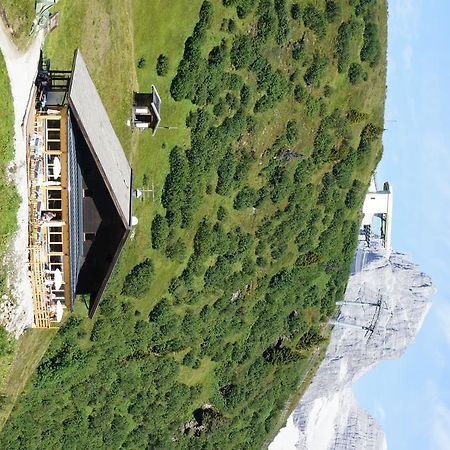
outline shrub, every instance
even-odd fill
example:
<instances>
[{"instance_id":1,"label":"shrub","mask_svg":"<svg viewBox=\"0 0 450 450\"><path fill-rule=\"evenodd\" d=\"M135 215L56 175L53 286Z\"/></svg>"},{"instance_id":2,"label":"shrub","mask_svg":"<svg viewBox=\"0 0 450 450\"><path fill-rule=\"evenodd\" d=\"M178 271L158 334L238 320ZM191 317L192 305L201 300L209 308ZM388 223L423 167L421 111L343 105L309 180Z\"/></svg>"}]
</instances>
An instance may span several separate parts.
<instances>
[{"instance_id":1,"label":"shrub","mask_svg":"<svg viewBox=\"0 0 450 450\"><path fill-rule=\"evenodd\" d=\"M349 68L348 72L348 76L350 83L355 84L367 79L367 75L360 64L356 63L352 63Z\"/></svg>"},{"instance_id":2,"label":"shrub","mask_svg":"<svg viewBox=\"0 0 450 450\"><path fill-rule=\"evenodd\" d=\"M0 326L0 357L10 354L13 351L15 342L13 337L9 334L3 326Z\"/></svg>"},{"instance_id":3,"label":"shrub","mask_svg":"<svg viewBox=\"0 0 450 450\"><path fill-rule=\"evenodd\" d=\"M123 284L122 290L122 294L125 295L135 297L139 297L149 291L150 285L151 280L153 275L153 262L149 259L145 259L144 261L136 265L129 273L126 277Z\"/></svg>"},{"instance_id":4,"label":"shrub","mask_svg":"<svg viewBox=\"0 0 450 450\"><path fill-rule=\"evenodd\" d=\"M355 123L363 121L367 119L368 117L368 115L355 109L350 109L347 114L347 116L348 120L352 123Z\"/></svg>"},{"instance_id":5,"label":"shrub","mask_svg":"<svg viewBox=\"0 0 450 450\"><path fill-rule=\"evenodd\" d=\"M291 7L291 16L294 20L298 20L300 18L301 14L301 9L299 4L297 3L293 3Z\"/></svg>"},{"instance_id":6,"label":"shrub","mask_svg":"<svg viewBox=\"0 0 450 450\"><path fill-rule=\"evenodd\" d=\"M242 209L253 206L256 202L258 198L258 194L256 190L248 186L246 186L238 193L234 201L233 205L235 209Z\"/></svg>"},{"instance_id":7,"label":"shrub","mask_svg":"<svg viewBox=\"0 0 450 450\"><path fill-rule=\"evenodd\" d=\"M237 26L234 20L233 19L229 19L228 24L228 32L235 34L237 30Z\"/></svg>"},{"instance_id":8,"label":"shrub","mask_svg":"<svg viewBox=\"0 0 450 450\"><path fill-rule=\"evenodd\" d=\"M304 80L307 85L318 85L324 73L328 63L327 57L316 52L314 56L313 61L309 68L307 70L304 76Z\"/></svg>"},{"instance_id":9,"label":"shrub","mask_svg":"<svg viewBox=\"0 0 450 450\"><path fill-rule=\"evenodd\" d=\"M227 216L227 211L223 206L219 206L218 210L217 211L217 220L221 221L225 219Z\"/></svg>"},{"instance_id":10,"label":"shrub","mask_svg":"<svg viewBox=\"0 0 450 450\"><path fill-rule=\"evenodd\" d=\"M295 120L289 120L286 126L286 138L289 144L292 145L298 140L299 136L299 127Z\"/></svg>"},{"instance_id":11,"label":"shrub","mask_svg":"<svg viewBox=\"0 0 450 450\"><path fill-rule=\"evenodd\" d=\"M310 4L305 9L303 13L303 19L305 26L309 28L317 34L322 39L326 34L327 25L323 13Z\"/></svg>"},{"instance_id":12,"label":"shrub","mask_svg":"<svg viewBox=\"0 0 450 450\"><path fill-rule=\"evenodd\" d=\"M360 53L361 61L367 61L371 66L375 66L378 62L380 57L380 45L378 29L377 25L372 23L366 23L364 33L364 40L362 48Z\"/></svg>"},{"instance_id":13,"label":"shrub","mask_svg":"<svg viewBox=\"0 0 450 450\"><path fill-rule=\"evenodd\" d=\"M152 222L151 228L152 248L155 249L159 249L163 247L165 243L169 231L168 226L166 219L157 213Z\"/></svg>"},{"instance_id":14,"label":"shrub","mask_svg":"<svg viewBox=\"0 0 450 450\"><path fill-rule=\"evenodd\" d=\"M166 247L165 253L167 258L168 258L175 261L182 262L184 259L186 255L187 251L187 247L183 240L179 239L174 242L169 242Z\"/></svg>"},{"instance_id":15,"label":"shrub","mask_svg":"<svg viewBox=\"0 0 450 450\"><path fill-rule=\"evenodd\" d=\"M137 65L138 69L143 69L146 65L146 59L143 57L141 57L138 61Z\"/></svg>"},{"instance_id":16,"label":"shrub","mask_svg":"<svg viewBox=\"0 0 450 450\"><path fill-rule=\"evenodd\" d=\"M350 20L352 21L342 23L339 28L334 51L334 54L337 61L338 72L341 73L346 71L348 66L351 59L351 53L352 43L359 42L361 30L361 24L354 20Z\"/></svg>"},{"instance_id":17,"label":"shrub","mask_svg":"<svg viewBox=\"0 0 450 450\"><path fill-rule=\"evenodd\" d=\"M242 106L247 106L251 98L251 91L248 85L244 84L241 89L240 92L240 101Z\"/></svg>"},{"instance_id":18,"label":"shrub","mask_svg":"<svg viewBox=\"0 0 450 450\"><path fill-rule=\"evenodd\" d=\"M168 72L168 58L166 55L160 54L158 57L156 67L156 71L158 76L166 76Z\"/></svg>"},{"instance_id":19,"label":"shrub","mask_svg":"<svg viewBox=\"0 0 450 450\"><path fill-rule=\"evenodd\" d=\"M292 53L293 60L294 59L298 61L304 56L305 52L305 41L303 37L301 40L295 42L293 46Z\"/></svg>"},{"instance_id":20,"label":"shrub","mask_svg":"<svg viewBox=\"0 0 450 450\"><path fill-rule=\"evenodd\" d=\"M296 85L294 89L294 97L297 102L301 103L305 100L307 96L307 92L304 86L300 85Z\"/></svg>"},{"instance_id":21,"label":"shrub","mask_svg":"<svg viewBox=\"0 0 450 450\"><path fill-rule=\"evenodd\" d=\"M332 23L333 22L337 21L341 13L341 7L339 4L332 0L328 0L326 4L325 13L328 22Z\"/></svg>"},{"instance_id":22,"label":"shrub","mask_svg":"<svg viewBox=\"0 0 450 450\"><path fill-rule=\"evenodd\" d=\"M290 32L290 27L288 19L286 0L275 0L274 5L278 20L278 29L276 37L276 42L280 45L285 42Z\"/></svg>"},{"instance_id":23,"label":"shrub","mask_svg":"<svg viewBox=\"0 0 450 450\"><path fill-rule=\"evenodd\" d=\"M247 35L243 35L245 36L240 36L235 39L232 46L230 55L233 66L237 69L247 67L254 61L256 56L255 53L254 41L252 37Z\"/></svg>"}]
</instances>

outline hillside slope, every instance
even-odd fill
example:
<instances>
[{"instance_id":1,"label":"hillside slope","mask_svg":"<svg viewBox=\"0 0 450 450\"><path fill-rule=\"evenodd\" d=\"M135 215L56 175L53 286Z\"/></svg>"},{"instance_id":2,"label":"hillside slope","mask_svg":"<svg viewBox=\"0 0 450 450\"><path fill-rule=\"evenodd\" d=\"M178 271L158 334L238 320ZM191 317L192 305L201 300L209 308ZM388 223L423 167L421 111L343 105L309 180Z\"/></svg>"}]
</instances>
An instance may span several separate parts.
<instances>
[{"instance_id":1,"label":"hillside slope","mask_svg":"<svg viewBox=\"0 0 450 450\"><path fill-rule=\"evenodd\" d=\"M355 247L361 203L372 171L380 157L385 83L385 50L386 2L352 0L348 3L319 1L294 3L281 0L231 0L208 2L180 2L168 9L162 1L153 1L151 15L146 0L122 2L60 2L62 21L46 45L54 68L58 60L67 62L74 47L80 45L135 172L135 186L154 187L155 197L134 204L140 222L127 246L95 320L87 321L82 305L57 335L2 432L0 446L4 448L36 447L139 448L253 448L261 446L275 425L311 354L323 343L322 328L344 292ZM162 127L155 138L129 130L124 126L136 81L143 92L155 83L162 96Z\"/></svg>"}]
</instances>

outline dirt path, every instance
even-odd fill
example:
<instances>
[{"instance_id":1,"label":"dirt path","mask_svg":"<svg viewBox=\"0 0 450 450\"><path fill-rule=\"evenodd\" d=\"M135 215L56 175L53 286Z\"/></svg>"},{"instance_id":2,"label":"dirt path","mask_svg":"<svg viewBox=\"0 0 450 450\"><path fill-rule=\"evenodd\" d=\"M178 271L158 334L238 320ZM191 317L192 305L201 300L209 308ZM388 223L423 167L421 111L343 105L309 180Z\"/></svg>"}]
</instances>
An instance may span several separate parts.
<instances>
[{"instance_id":1,"label":"dirt path","mask_svg":"<svg viewBox=\"0 0 450 450\"><path fill-rule=\"evenodd\" d=\"M35 38L24 52L20 52L12 42L2 20L0 20L0 46L6 65L10 81L11 94L13 98L14 114L15 157L11 164L11 178L15 181L17 190L21 198L21 203L17 214L18 230L13 239L5 261L9 268L9 287L14 299L3 298L0 313L0 320L7 328L18 336L33 323L33 306L30 281L28 274L27 244L28 240L28 214L26 168L26 132L23 125L36 73L43 36L42 32Z\"/></svg>"}]
</instances>

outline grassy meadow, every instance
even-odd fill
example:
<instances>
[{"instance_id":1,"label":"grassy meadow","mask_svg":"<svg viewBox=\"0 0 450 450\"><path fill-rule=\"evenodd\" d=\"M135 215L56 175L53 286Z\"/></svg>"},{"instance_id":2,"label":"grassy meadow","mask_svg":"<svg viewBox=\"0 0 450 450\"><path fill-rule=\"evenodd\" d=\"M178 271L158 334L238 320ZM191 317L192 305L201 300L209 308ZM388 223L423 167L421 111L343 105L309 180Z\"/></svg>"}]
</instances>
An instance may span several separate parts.
<instances>
[{"instance_id":1,"label":"grassy meadow","mask_svg":"<svg viewBox=\"0 0 450 450\"><path fill-rule=\"evenodd\" d=\"M10 30L14 41L20 48L25 48L30 40L29 34L31 30L32 23L35 16L35 0L2 0L0 3L0 11Z\"/></svg>"},{"instance_id":2,"label":"grassy meadow","mask_svg":"<svg viewBox=\"0 0 450 450\"><path fill-rule=\"evenodd\" d=\"M361 205L370 177L380 157L385 90L386 1L357 0L345 2L265 0L183 1L172 2L136 0L60 0L55 10L61 10L60 26L46 39L45 56L51 58L53 68L70 68L75 47L80 48L134 171L134 187L155 189L154 194L134 202L134 213L140 221L126 245L95 319L89 321L82 301L56 336L5 424L0 439L1 448L136 448L256 448L266 445L292 409L312 377L327 344L326 323L345 290L359 226ZM148 92L154 83L162 97L162 127L156 135L128 128L133 91ZM156 64L163 54L164 68Z\"/></svg>"}]
</instances>

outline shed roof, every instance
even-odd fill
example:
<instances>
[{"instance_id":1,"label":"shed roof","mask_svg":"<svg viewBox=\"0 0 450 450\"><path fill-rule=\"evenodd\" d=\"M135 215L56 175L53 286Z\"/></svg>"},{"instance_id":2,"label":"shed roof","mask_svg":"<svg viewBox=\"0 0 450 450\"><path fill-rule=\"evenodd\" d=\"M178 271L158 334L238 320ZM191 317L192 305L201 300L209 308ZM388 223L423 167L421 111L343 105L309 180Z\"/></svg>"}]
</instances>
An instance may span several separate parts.
<instances>
[{"instance_id":1,"label":"shed roof","mask_svg":"<svg viewBox=\"0 0 450 450\"><path fill-rule=\"evenodd\" d=\"M76 117L77 121L108 188L111 196L125 226L130 228L131 212L132 172L130 166L112 126L96 88L91 78L81 53L77 48L75 52L71 84L69 90L69 105L72 112Z\"/></svg>"}]
</instances>

